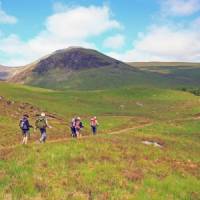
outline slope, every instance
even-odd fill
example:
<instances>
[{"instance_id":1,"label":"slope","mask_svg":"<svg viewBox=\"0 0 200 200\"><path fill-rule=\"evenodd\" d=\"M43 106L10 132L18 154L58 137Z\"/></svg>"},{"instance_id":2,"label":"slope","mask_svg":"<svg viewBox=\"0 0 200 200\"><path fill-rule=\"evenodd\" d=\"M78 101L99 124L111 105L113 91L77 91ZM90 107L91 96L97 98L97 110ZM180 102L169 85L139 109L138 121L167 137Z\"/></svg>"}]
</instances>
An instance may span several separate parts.
<instances>
[{"instance_id":1,"label":"slope","mask_svg":"<svg viewBox=\"0 0 200 200\"><path fill-rule=\"evenodd\" d=\"M21 83L29 85L42 87L46 88L57 89L105 89L131 85L138 86L167 86L169 87L174 86L175 80L171 77L164 77L161 75L154 72L144 71L130 66L120 61L116 60L101 53L95 50L90 49L78 48L74 47L57 51L27 66L19 73L10 79L11 82ZM186 81L182 80L178 80L178 84L182 85Z\"/></svg>"},{"instance_id":2,"label":"slope","mask_svg":"<svg viewBox=\"0 0 200 200\"><path fill-rule=\"evenodd\" d=\"M150 88L137 88L133 87L113 89L102 91L67 91L63 92L4 83L0 83L1 96L0 101L0 121L1 129L0 146L4 146L0 151L0 199L32 200L73 199L71 200L81 199L85 200L92 199L134 199L138 200L149 199L149 195L152 200L163 199L173 199L177 200L192 199L198 199L200 183L199 178L199 168L200 164L199 155L199 132L200 126L198 120L193 117L200 112L199 98L188 93L178 91ZM46 144L42 145L35 142L39 137L39 133L31 133L31 142L28 146L17 145L13 148L8 148L14 143L20 143L20 132L18 132L18 117L25 112L30 113L32 124L34 120L34 114L42 111L47 112L52 129L48 131L48 139ZM65 140L70 135L68 122L72 116L79 114L83 118L85 127L82 132L84 136L90 133L89 120L91 115L97 115L100 123L97 137L88 137L82 140ZM162 145L162 149L152 146L145 146L141 141L155 141ZM152 126L144 127L140 125L152 120ZM113 131L120 133L111 135L105 134ZM140 129L132 129L139 125ZM58 139L57 142L47 142Z\"/></svg>"},{"instance_id":3,"label":"slope","mask_svg":"<svg viewBox=\"0 0 200 200\"><path fill-rule=\"evenodd\" d=\"M174 62L142 62L139 63L135 62L131 62L133 63L128 63L128 64L145 72L151 72L159 74L163 77L168 78L170 78L174 80L174 84L180 87L180 86L189 87L199 87L200 81L199 76L200 78L200 63L194 63ZM183 84L178 84L182 81Z\"/></svg>"},{"instance_id":4,"label":"slope","mask_svg":"<svg viewBox=\"0 0 200 200\"><path fill-rule=\"evenodd\" d=\"M77 48L69 48L67 49L59 50L25 67L23 71L19 73L10 80L12 82L16 82L23 83L31 85L45 86L51 88L53 84L55 88L62 87L58 85L62 84L61 85L71 77L78 72L91 69L110 68L114 69L120 67L127 67L128 65L119 61L102 54L96 51L91 49Z\"/></svg>"},{"instance_id":5,"label":"slope","mask_svg":"<svg viewBox=\"0 0 200 200\"><path fill-rule=\"evenodd\" d=\"M23 69L19 67L8 67L0 65L0 80L5 80L9 79L19 72L19 70Z\"/></svg>"}]
</instances>

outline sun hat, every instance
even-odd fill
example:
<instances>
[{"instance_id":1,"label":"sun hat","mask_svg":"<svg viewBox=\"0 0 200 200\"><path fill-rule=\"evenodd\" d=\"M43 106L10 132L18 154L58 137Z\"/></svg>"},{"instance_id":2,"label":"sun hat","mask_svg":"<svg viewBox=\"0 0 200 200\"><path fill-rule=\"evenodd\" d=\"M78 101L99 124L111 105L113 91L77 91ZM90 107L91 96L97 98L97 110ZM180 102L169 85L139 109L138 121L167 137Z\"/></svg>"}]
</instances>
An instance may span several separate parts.
<instances>
[{"instance_id":1,"label":"sun hat","mask_svg":"<svg viewBox=\"0 0 200 200\"><path fill-rule=\"evenodd\" d=\"M46 116L44 112L42 112L41 115L43 117L45 117Z\"/></svg>"}]
</instances>

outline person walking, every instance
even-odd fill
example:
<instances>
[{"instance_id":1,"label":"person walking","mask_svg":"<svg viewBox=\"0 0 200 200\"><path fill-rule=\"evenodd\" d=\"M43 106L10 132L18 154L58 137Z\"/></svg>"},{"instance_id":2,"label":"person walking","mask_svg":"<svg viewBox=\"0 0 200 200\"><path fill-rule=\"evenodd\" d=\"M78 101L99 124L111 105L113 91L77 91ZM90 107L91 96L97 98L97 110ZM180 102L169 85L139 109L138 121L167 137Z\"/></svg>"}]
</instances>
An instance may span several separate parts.
<instances>
[{"instance_id":1,"label":"person walking","mask_svg":"<svg viewBox=\"0 0 200 200\"><path fill-rule=\"evenodd\" d=\"M71 129L71 134L73 138L77 137L76 132L75 124L76 118L72 118L70 127Z\"/></svg>"},{"instance_id":2,"label":"person walking","mask_svg":"<svg viewBox=\"0 0 200 200\"><path fill-rule=\"evenodd\" d=\"M97 120L96 116L92 117L90 120L90 124L93 135L96 135L97 131L97 127L99 124Z\"/></svg>"},{"instance_id":3,"label":"person walking","mask_svg":"<svg viewBox=\"0 0 200 200\"><path fill-rule=\"evenodd\" d=\"M81 138L82 137L81 130L83 127L84 127L82 121L81 123L81 118L79 117L78 116L75 120L75 129L77 138Z\"/></svg>"},{"instance_id":4,"label":"person walking","mask_svg":"<svg viewBox=\"0 0 200 200\"><path fill-rule=\"evenodd\" d=\"M25 144L26 145L28 141L28 139L30 136L30 128L33 128L32 124L31 126L28 119L30 117L26 114L25 113L19 123L20 128L22 132L23 139L22 140L22 144Z\"/></svg>"},{"instance_id":5,"label":"person walking","mask_svg":"<svg viewBox=\"0 0 200 200\"><path fill-rule=\"evenodd\" d=\"M48 121L46 117L46 115L43 111L36 121L35 125L37 130L38 129L39 129L41 134L40 141L40 143L45 143L47 138L47 133L46 129L48 128L52 128L53 127L49 126Z\"/></svg>"}]
</instances>

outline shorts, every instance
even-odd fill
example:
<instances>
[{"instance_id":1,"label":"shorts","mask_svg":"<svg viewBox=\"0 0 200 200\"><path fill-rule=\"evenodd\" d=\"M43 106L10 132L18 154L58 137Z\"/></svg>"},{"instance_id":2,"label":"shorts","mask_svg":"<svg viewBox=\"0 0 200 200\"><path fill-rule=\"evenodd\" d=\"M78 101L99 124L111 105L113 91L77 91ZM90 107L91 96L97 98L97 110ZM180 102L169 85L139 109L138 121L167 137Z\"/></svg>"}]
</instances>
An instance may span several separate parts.
<instances>
[{"instance_id":1,"label":"shorts","mask_svg":"<svg viewBox=\"0 0 200 200\"><path fill-rule=\"evenodd\" d=\"M29 136L30 133L29 130L22 130L22 134L24 137Z\"/></svg>"}]
</instances>

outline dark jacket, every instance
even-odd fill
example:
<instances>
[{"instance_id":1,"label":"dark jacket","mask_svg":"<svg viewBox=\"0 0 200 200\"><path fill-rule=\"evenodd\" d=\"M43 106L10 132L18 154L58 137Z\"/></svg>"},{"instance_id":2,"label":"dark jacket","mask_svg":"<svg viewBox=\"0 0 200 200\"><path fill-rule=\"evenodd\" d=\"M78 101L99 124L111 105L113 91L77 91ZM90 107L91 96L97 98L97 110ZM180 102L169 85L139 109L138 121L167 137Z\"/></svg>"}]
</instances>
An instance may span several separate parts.
<instances>
[{"instance_id":1,"label":"dark jacket","mask_svg":"<svg viewBox=\"0 0 200 200\"><path fill-rule=\"evenodd\" d=\"M28 130L26 131L30 130L31 127L32 129L32 124L31 126L27 118L22 118L20 121L19 125L22 130ZM23 122L23 126L22 124Z\"/></svg>"}]
</instances>

